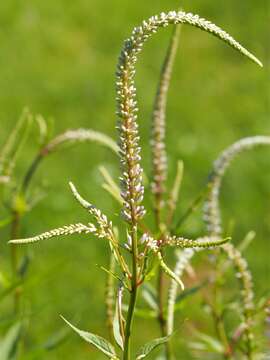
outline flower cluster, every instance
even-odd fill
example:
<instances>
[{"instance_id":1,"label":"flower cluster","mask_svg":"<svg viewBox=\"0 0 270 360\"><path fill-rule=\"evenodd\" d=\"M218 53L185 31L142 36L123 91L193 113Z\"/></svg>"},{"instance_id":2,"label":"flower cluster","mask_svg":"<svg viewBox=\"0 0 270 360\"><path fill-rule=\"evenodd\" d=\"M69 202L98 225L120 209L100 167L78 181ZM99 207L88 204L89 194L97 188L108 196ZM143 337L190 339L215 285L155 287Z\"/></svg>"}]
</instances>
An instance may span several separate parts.
<instances>
[{"instance_id":1,"label":"flower cluster","mask_svg":"<svg viewBox=\"0 0 270 360\"><path fill-rule=\"evenodd\" d=\"M243 152L259 146L270 145L270 136L255 136L253 137L244 138L236 142L226 150L222 152L218 159L214 163L213 169L209 177L209 186L210 188L209 195L204 207L204 219L207 225L208 231L211 235L212 234L220 235L222 230L221 227L221 217L219 207L219 194L222 180L223 176L233 160L237 157L236 156Z\"/></svg>"},{"instance_id":2,"label":"flower cluster","mask_svg":"<svg viewBox=\"0 0 270 360\"><path fill-rule=\"evenodd\" d=\"M175 236L166 236L163 244L169 246L183 248L209 248L217 246L221 246L229 241L229 238L221 239L218 237L211 237L207 236L203 237L193 240Z\"/></svg>"},{"instance_id":3,"label":"flower cluster","mask_svg":"<svg viewBox=\"0 0 270 360\"><path fill-rule=\"evenodd\" d=\"M255 136L253 137L243 138L235 143L223 152L218 159L214 162L214 166L209 178L209 187L210 189L208 197L204 207L204 218L210 235L219 236L222 234L222 228L219 201L219 197L220 189L223 177L227 169L236 156L245 151L259 146L270 145L270 136ZM241 293L243 301L243 327L246 338L246 342L249 352L252 352L252 347L253 335L251 330L252 326L254 303L253 301L254 297L252 276L249 270L247 261L243 257L240 251L231 244L226 244L222 247L234 265L236 272L236 276L240 280L242 288Z\"/></svg>"},{"instance_id":4,"label":"flower cluster","mask_svg":"<svg viewBox=\"0 0 270 360\"><path fill-rule=\"evenodd\" d=\"M81 197L74 185L74 184L70 182L69 184L72 192L75 198L81 205L84 208L94 217L97 222L99 226L98 232L97 233L98 237L103 238L113 239L114 238L113 231L113 226L111 221L108 221L107 216L103 214L100 210L90 203Z\"/></svg>"},{"instance_id":5,"label":"flower cluster","mask_svg":"<svg viewBox=\"0 0 270 360\"><path fill-rule=\"evenodd\" d=\"M261 65L259 61L228 34L215 25L208 21L190 13L178 12L172 11L168 13L162 13L158 16L151 17L148 21L144 21L142 25L134 29L130 38L125 41L119 58L116 75L117 107L117 114L119 118L118 128L120 137L119 144L122 170L123 174L120 180L122 190L121 195L124 201L123 216L129 222L135 223L144 216L145 212L144 207L139 204L143 201L144 189L142 182L142 173L139 140L138 132L137 115L138 110L136 96L136 89L134 80L135 74L135 65L137 61L137 56L141 52L143 45L150 36L157 32L158 28L167 26L170 24L188 24L199 28L215 35L248 57L253 61Z\"/></svg>"},{"instance_id":6,"label":"flower cluster","mask_svg":"<svg viewBox=\"0 0 270 360\"><path fill-rule=\"evenodd\" d=\"M55 151L58 147L65 143L76 142L82 142L91 141L99 143L108 147L112 150L117 153L118 151L118 147L116 143L113 139L106 135L102 133L90 129L86 129L80 128L81 129L68 130L61 134L57 136L52 140L42 149L42 153L45 154Z\"/></svg>"},{"instance_id":7,"label":"flower cluster","mask_svg":"<svg viewBox=\"0 0 270 360\"><path fill-rule=\"evenodd\" d=\"M90 233L95 234L97 233L97 229L93 224L89 223L85 225L81 223L76 223L78 224L72 224L68 225L48 231L36 236L24 239L17 239L11 240L8 242L15 244L24 244L36 242L43 240L46 240L54 237L66 235L81 234L81 233L88 234Z\"/></svg>"}]
</instances>

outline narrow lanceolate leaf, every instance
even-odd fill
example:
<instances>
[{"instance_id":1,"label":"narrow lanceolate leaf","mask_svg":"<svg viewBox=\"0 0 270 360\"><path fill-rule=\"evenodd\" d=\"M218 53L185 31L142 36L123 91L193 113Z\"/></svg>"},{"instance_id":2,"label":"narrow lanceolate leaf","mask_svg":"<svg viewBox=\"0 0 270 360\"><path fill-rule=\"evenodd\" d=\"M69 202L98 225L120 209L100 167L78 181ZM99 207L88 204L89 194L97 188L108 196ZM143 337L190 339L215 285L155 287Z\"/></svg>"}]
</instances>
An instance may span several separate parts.
<instances>
[{"instance_id":1,"label":"narrow lanceolate leaf","mask_svg":"<svg viewBox=\"0 0 270 360\"><path fill-rule=\"evenodd\" d=\"M24 110L23 114L14 129L3 150L0 154L0 174L11 176L11 175L26 141L27 141L31 127L33 123L32 115L27 111L29 110Z\"/></svg>"},{"instance_id":2,"label":"narrow lanceolate leaf","mask_svg":"<svg viewBox=\"0 0 270 360\"><path fill-rule=\"evenodd\" d=\"M208 335L201 332L197 332L197 334L196 334L199 340L206 346L206 350L207 350L214 353L224 354L225 350L223 344L217 339L213 337Z\"/></svg>"},{"instance_id":3,"label":"narrow lanceolate leaf","mask_svg":"<svg viewBox=\"0 0 270 360\"><path fill-rule=\"evenodd\" d=\"M147 303L152 310L157 311L159 310L158 305L156 297L146 286L142 286L141 295L146 303Z\"/></svg>"},{"instance_id":4,"label":"narrow lanceolate leaf","mask_svg":"<svg viewBox=\"0 0 270 360\"><path fill-rule=\"evenodd\" d=\"M161 206L161 196L165 189L165 183L167 175L167 157L165 143L165 138L166 126L165 122L166 114L167 96L170 83L172 70L178 45L180 26L176 26L173 33L166 55L162 68L154 105L152 120L152 134L151 138L152 156L152 191L155 196L155 207L159 210Z\"/></svg>"},{"instance_id":5,"label":"narrow lanceolate leaf","mask_svg":"<svg viewBox=\"0 0 270 360\"><path fill-rule=\"evenodd\" d=\"M25 125L27 121L28 117L29 114L27 109L25 109L8 137L5 144L4 145L0 152L0 174L1 174L8 163L15 153L17 148L19 139Z\"/></svg>"},{"instance_id":6,"label":"narrow lanceolate leaf","mask_svg":"<svg viewBox=\"0 0 270 360\"><path fill-rule=\"evenodd\" d=\"M0 342L0 360L8 360L13 359L14 355L15 353L16 355L16 348L21 335L22 328L22 324L21 323L17 323L11 327L7 332L5 336Z\"/></svg>"},{"instance_id":7,"label":"narrow lanceolate leaf","mask_svg":"<svg viewBox=\"0 0 270 360\"><path fill-rule=\"evenodd\" d=\"M90 223L86 225L85 225L81 223L76 223L78 224L72 224L68 225L48 231L36 236L28 238L22 239L13 239L9 241L9 243L18 244L24 244L36 242L49 239L55 237L66 235L80 234L82 233L87 234L92 233L96 234L97 230L95 226L94 225Z\"/></svg>"},{"instance_id":8,"label":"narrow lanceolate leaf","mask_svg":"<svg viewBox=\"0 0 270 360\"><path fill-rule=\"evenodd\" d=\"M93 345L99 350L105 354L105 355L111 359L116 360L118 359L114 348L109 341L99 336L92 333L81 330L77 328L68 321L62 316L61 317L75 332L87 342Z\"/></svg>"},{"instance_id":9,"label":"narrow lanceolate leaf","mask_svg":"<svg viewBox=\"0 0 270 360\"><path fill-rule=\"evenodd\" d=\"M156 348L161 345L165 343L169 340L170 336L165 336L167 337L158 338L151 341L142 346L137 353L136 358L136 360L144 359L146 357Z\"/></svg>"},{"instance_id":10,"label":"narrow lanceolate leaf","mask_svg":"<svg viewBox=\"0 0 270 360\"><path fill-rule=\"evenodd\" d=\"M48 128L46 120L44 119L42 115L41 116L40 114L35 117L35 120L38 126L39 132L39 142L41 146L44 146L48 139Z\"/></svg>"},{"instance_id":11,"label":"narrow lanceolate leaf","mask_svg":"<svg viewBox=\"0 0 270 360\"><path fill-rule=\"evenodd\" d=\"M105 181L105 182L102 186L105 190L109 192L121 205L122 203L122 199L120 194L120 190L118 186L115 182L112 177L108 171L104 166L100 166L99 169L99 170L103 177Z\"/></svg>"},{"instance_id":12,"label":"narrow lanceolate leaf","mask_svg":"<svg viewBox=\"0 0 270 360\"><path fill-rule=\"evenodd\" d=\"M216 236L210 237L208 236L192 240L181 237L173 236L167 236L164 242L164 246L171 246L183 248L208 248L213 247L220 246L228 242L230 239L229 237L222 239Z\"/></svg>"},{"instance_id":13,"label":"narrow lanceolate leaf","mask_svg":"<svg viewBox=\"0 0 270 360\"><path fill-rule=\"evenodd\" d=\"M118 290L115 310L115 314L113 322L113 330L114 338L116 342L123 351L124 347L124 320L122 314L122 305L123 291L123 287L121 286Z\"/></svg>"},{"instance_id":14,"label":"narrow lanceolate leaf","mask_svg":"<svg viewBox=\"0 0 270 360\"><path fill-rule=\"evenodd\" d=\"M46 146L43 151L46 153L55 151L59 148L64 144L80 142L85 142L90 141L99 143L107 147L117 154L119 149L115 141L111 138L105 134L89 129L76 129L74 130L69 130L59 135L49 142Z\"/></svg>"},{"instance_id":15,"label":"narrow lanceolate leaf","mask_svg":"<svg viewBox=\"0 0 270 360\"><path fill-rule=\"evenodd\" d=\"M182 290L184 290L184 285L181 279L168 267L164 261L164 260L161 253L159 252L157 252L157 254L159 261L160 265L166 274L170 277L179 285Z\"/></svg>"}]
</instances>

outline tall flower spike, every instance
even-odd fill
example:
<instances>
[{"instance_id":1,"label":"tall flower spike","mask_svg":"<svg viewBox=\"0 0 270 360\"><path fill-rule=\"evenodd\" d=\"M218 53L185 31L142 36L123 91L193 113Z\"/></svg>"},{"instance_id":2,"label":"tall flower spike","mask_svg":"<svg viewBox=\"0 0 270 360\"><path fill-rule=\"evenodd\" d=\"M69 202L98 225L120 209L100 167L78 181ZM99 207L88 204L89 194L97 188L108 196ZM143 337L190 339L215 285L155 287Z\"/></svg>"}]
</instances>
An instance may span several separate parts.
<instances>
[{"instance_id":1,"label":"tall flower spike","mask_svg":"<svg viewBox=\"0 0 270 360\"><path fill-rule=\"evenodd\" d=\"M134 29L130 38L125 41L119 58L116 75L117 107L117 113L119 117L119 123L118 127L120 135L120 155L123 174L121 178L121 186L122 190L121 195L123 199L123 215L126 221L136 224L140 218L144 216L145 212L144 207L140 205L143 199L144 191L142 183L142 169L140 163L140 155L139 138L138 134L136 89L134 81L135 73L135 66L138 55L147 39L159 30L157 29L166 27L170 24L188 24L199 28L210 33L219 38L262 67L261 62L224 31L215 25L208 21L190 13L172 11L168 13L162 13L158 16L151 17L148 21L144 21L142 25Z\"/></svg>"},{"instance_id":2,"label":"tall flower spike","mask_svg":"<svg viewBox=\"0 0 270 360\"><path fill-rule=\"evenodd\" d=\"M77 224L66 225L62 227L54 229L33 237L22 239L18 239L10 240L9 243L18 244L26 244L40 241L49 239L54 237L70 235L76 234L80 234L82 233L87 234L91 233L96 234L97 230L97 229L94 225L90 223L86 225L85 225L81 223L77 223Z\"/></svg>"},{"instance_id":3,"label":"tall flower spike","mask_svg":"<svg viewBox=\"0 0 270 360\"><path fill-rule=\"evenodd\" d=\"M236 156L245 151L259 146L270 145L270 136L255 136L242 139L234 144L224 151L214 164L214 168L209 179L210 191L204 207L204 219L207 225L208 231L211 236L220 236L222 232L221 215L219 205L219 197L220 189L223 177L227 169ZM243 301L243 317L247 350L246 350L249 355L252 353L253 347L253 337L252 330L253 316L252 312L254 308L254 299L252 275L249 269L247 261L242 256L241 252L232 245L234 244L224 244L223 249L233 263L242 287L241 293Z\"/></svg>"},{"instance_id":4,"label":"tall flower spike","mask_svg":"<svg viewBox=\"0 0 270 360\"><path fill-rule=\"evenodd\" d=\"M180 25L174 27L174 30L171 39L161 71L158 87L155 99L152 120L152 134L150 143L152 150L152 169L153 175L151 187L153 193L155 197L155 209L159 217L159 213L162 206L162 195L165 190L165 183L167 176L167 158L165 142L165 136L166 126L165 122L166 114L167 96L170 83L172 70L178 46L180 30Z\"/></svg>"}]
</instances>

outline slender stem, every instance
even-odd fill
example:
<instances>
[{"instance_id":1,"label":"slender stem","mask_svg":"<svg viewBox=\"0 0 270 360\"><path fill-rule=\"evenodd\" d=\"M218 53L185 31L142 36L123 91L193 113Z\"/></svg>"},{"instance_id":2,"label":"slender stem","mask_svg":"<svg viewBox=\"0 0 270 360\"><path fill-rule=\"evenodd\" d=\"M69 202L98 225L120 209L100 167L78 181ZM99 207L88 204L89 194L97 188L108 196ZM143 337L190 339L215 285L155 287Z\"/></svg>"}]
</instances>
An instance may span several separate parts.
<instances>
[{"instance_id":1,"label":"slender stem","mask_svg":"<svg viewBox=\"0 0 270 360\"><path fill-rule=\"evenodd\" d=\"M10 260L11 262L12 272L15 280L15 282L18 276L18 248L19 247L12 243L11 248ZM11 239L14 239L18 237L20 225L20 216L18 212L14 210L13 217L13 218L11 226ZM14 311L16 315L19 311L20 307L20 294L21 292L19 287L18 286L15 290L14 295Z\"/></svg>"},{"instance_id":2,"label":"slender stem","mask_svg":"<svg viewBox=\"0 0 270 360\"><path fill-rule=\"evenodd\" d=\"M27 171L23 179L22 185L21 192L24 195L38 166L44 155L42 151L37 154ZM20 227L21 217L20 213L15 209L12 215L13 219L11 225L11 239L15 239L19 237L19 231ZM18 277L18 246L12 243L11 248L11 264L13 275L15 279ZM14 298L14 312L17 314L20 308L20 298L21 290L19 287L15 289ZM21 190L17 190L18 192Z\"/></svg>"},{"instance_id":3,"label":"slender stem","mask_svg":"<svg viewBox=\"0 0 270 360\"><path fill-rule=\"evenodd\" d=\"M159 311L158 316L158 320L160 328L161 334L164 337L168 335L167 333L166 324L166 318L164 312L164 300L163 302L165 280L164 277L164 273L161 267L159 267L158 280L157 286L158 294L158 305ZM166 358L168 360L169 360L173 359L173 355L172 351L171 344L168 340L165 344Z\"/></svg>"},{"instance_id":4,"label":"slender stem","mask_svg":"<svg viewBox=\"0 0 270 360\"><path fill-rule=\"evenodd\" d=\"M29 186L33 176L35 173L37 169L39 164L45 155L45 153L41 150L36 156L30 165L24 177L22 185L22 192L25 194Z\"/></svg>"},{"instance_id":5,"label":"slender stem","mask_svg":"<svg viewBox=\"0 0 270 360\"><path fill-rule=\"evenodd\" d=\"M214 312L213 313L213 314L215 325L217 335L220 340L223 344L225 348L225 350L223 354L224 359L226 359L227 360L232 358L232 353L230 344L227 337L223 320L221 315Z\"/></svg>"},{"instance_id":6,"label":"slender stem","mask_svg":"<svg viewBox=\"0 0 270 360\"><path fill-rule=\"evenodd\" d=\"M128 311L126 322L125 333L125 340L124 345L123 360L130 360L130 344L131 332L133 323L134 313L137 298L138 282L138 266L137 261L138 255L137 232L137 226L133 224L131 229L132 247L132 272L131 287Z\"/></svg>"},{"instance_id":7,"label":"slender stem","mask_svg":"<svg viewBox=\"0 0 270 360\"><path fill-rule=\"evenodd\" d=\"M162 198L161 194L156 194L155 197L154 211L155 217L156 227L159 231L160 230L161 224L161 204Z\"/></svg>"},{"instance_id":8,"label":"slender stem","mask_svg":"<svg viewBox=\"0 0 270 360\"><path fill-rule=\"evenodd\" d=\"M114 278L112 274L114 272L115 268L115 258L113 253L111 253L110 260L110 264L109 268L111 272L107 274L106 287L105 296L106 316L106 322L109 334L110 339L112 342L114 338L113 333L113 318L114 298Z\"/></svg>"},{"instance_id":9,"label":"slender stem","mask_svg":"<svg viewBox=\"0 0 270 360\"><path fill-rule=\"evenodd\" d=\"M180 219L178 221L176 225L172 231L175 235L178 235L179 229L183 224L189 217L193 212L197 210L198 207L205 197L208 192L208 187L205 188L207 189L202 190L199 194L192 202Z\"/></svg>"},{"instance_id":10,"label":"slender stem","mask_svg":"<svg viewBox=\"0 0 270 360\"><path fill-rule=\"evenodd\" d=\"M218 281L216 280L214 284L213 293L214 303L212 307L212 313L216 331L218 337L222 344L223 344L224 348L223 358L227 360L232 358L232 348L229 340L227 336L224 323L222 314L220 314L218 303L219 292ZM217 272L220 267L220 261L216 261L215 267L217 268Z\"/></svg>"},{"instance_id":11,"label":"slender stem","mask_svg":"<svg viewBox=\"0 0 270 360\"><path fill-rule=\"evenodd\" d=\"M158 301L158 315L157 319L159 323L160 328L161 336L164 337L168 335L166 326L167 322L164 309L164 303L163 299L165 286L165 278L163 270L161 266L159 268L157 285ZM166 355L166 359L169 360L173 359L173 354L171 345L170 341L168 341L164 344Z\"/></svg>"},{"instance_id":12,"label":"slender stem","mask_svg":"<svg viewBox=\"0 0 270 360\"><path fill-rule=\"evenodd\" d=\"M161 267L159 269L157 286L158 294L158 305L159 309L158 318L159 323L162 336L166 336L166 320L164 314L163 292L164 290L164 274Z\"/></svg>"}]
</instances>

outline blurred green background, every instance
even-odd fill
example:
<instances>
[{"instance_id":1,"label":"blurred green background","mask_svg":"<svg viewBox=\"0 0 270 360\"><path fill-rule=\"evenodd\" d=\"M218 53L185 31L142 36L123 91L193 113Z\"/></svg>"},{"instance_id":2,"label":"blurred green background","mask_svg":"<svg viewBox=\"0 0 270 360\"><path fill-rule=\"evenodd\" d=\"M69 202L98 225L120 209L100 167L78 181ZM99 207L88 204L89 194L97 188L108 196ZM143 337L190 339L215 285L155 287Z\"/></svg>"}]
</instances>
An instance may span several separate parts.
<instances>
[{"instance_id":1,"label":"blurred green background","mask_svg":"<svg viewBox=\"0 0 270 360\"><path fill-rule=\"evenodd\" d=\"M168 114L168 139L169 163L172 174L178 159L184 159L185 173L179 209L179 216L204 185L212 162L219 152L236 140L244 136L270 134L269 114L270 106L269 67L270 45L269 39L270 7L268 0L247 1L175 0L136 1L58 0L8 0L0 2L0 122L1 126L0 141L2 145L25 105L32 111L55 120L55 135L68 128L88 127L116 137L115 96L114 74L118 55L123 41L142 20L160 12L179 8L196 13L212 21L227 31L263 61L265 67L261 69L210 35L188 26L183 28L169 95ZM105 242L84 238L57 239L31 247L33 258L23 299L25 309L31 314L29 343L37 346L63 325L59 313L72 320L82 328L105 335L103 297L105 276L95 264L104 264L108 261ZM43 163L35 178L35 183L48 185L47 197L23 221L22 234L27 236L71 222L80 221L87 218L72 198L67 183L70 179L77 185L83 195L107 213L115 213L116 222L118 208L107 193L101 190L101 177L97 169L100 164L107 166L115 176L119 175L117 158L107 150L92 144L82 144L52 156ZM230 171L225 181L222 196L223 213L226 224L237 219L234 234L237 243L250 228L258 234L247 254L253 272L258 293L262 293L269 283L270 189L270 149L260 149L244 156ZM137 65L137 81L140 112L139 117L145 169L149 168L149 132L151 111L160 69L171 32L170 28L161 31L147 43ZM48 355L45 359L103 359L100 355L74 335L58 349ZM34 138L27 145L16 170L20 175L34 156L37 143ZM10 234L8 230L1 232L0 266L8 271L9 248L6 243ZM145 331L145 323L137 324L137 343L152 339L156 327L150 323ZM204 230L198 211L184 229L186 235L193 236Z\"/></svg>"}]
</instances>

